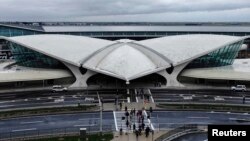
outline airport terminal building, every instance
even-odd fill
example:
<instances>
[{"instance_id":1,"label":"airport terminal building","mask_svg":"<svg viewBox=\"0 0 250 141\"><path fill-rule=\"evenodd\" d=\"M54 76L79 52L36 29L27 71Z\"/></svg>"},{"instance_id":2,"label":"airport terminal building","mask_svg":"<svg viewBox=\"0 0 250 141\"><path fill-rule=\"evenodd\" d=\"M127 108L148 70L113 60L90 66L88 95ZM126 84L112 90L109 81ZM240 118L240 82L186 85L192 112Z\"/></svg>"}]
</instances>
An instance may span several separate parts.
<instances>
[{"instance_id":1,"label":"airport terminal building","mask_svg":"<svg viewBox=\"0 0 250 141\"><path fill-rule=\"evenodd\" d=\"M2 51L6 51L7 56L12 57L12 61L1 63L0 83L8 85L14 83L17 85L36 82L43 85L66 84L71 88L85 88L91 85L95 85L103 87L108 86L114 86L118 87L151 85L158 86L159 82L162 86L171 87L184 87L186 83L206 83L207 80L224 81L228 83L236 81L250 81L250 71L243 72L237 70L233 64L243 44L248 44L249 32L245 29L229 32L227 28L221 29L220 34L227 33L219 36L216 30L208 32L211 28L199 27L199 33L197 27L193 28L188 34L184 34L184 29L178 32L168 31L176 28L162 27L157 26L155 27L148 26L147 30L137 25L129 28L125 28L119 25L112 28L106 25L102 26L37 26L36 29L25 27L19 27L12 25L0 25L0 40L2 43ZM169 33L174 33L171 37Z\"/></svg>"}]
</instances>

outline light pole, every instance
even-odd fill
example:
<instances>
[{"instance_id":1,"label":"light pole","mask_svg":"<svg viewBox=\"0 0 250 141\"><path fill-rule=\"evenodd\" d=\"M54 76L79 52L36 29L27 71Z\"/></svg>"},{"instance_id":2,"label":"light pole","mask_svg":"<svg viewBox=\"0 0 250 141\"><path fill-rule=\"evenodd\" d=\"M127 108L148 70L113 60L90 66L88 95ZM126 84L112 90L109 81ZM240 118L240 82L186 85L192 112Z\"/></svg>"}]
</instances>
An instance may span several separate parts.
<instances>
[{"instance_id":1,"label":"light pole","mask_svg":"<svg viewBox=\"0 0 250 141\"><path fill-rule=\"evenodd\" d=\"M116 91L116 102L115 100L116 107L116 111L118 111L118 100L119 102L118 97L118 88Z\"/></svg>"},{"instance_id":2,"label":"light pole","mask_svg":"<svg viewBox=\"0 0 250 141\"><path fill-rule=\"evenodd\" d=\"M102 135L102 116L103 106L103 102L102 98L100 98L99 94L97 91L99 101L100 113L100 135Z\"/></svg>"}]
</instances>

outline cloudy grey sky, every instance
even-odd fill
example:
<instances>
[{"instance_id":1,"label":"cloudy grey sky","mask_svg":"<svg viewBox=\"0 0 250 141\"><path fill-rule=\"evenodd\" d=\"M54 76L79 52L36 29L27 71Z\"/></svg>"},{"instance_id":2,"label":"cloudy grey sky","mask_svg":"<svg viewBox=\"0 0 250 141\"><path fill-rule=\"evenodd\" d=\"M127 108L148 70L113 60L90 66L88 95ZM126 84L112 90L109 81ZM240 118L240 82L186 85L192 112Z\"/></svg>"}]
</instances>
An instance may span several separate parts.
<instances>
[{"instance_id":1,"label":"cloudy grey sky","mask_svg":"<svg viewBox=\"0 0 250 141\"><path fill-rule=\"evenodd\" d=\"M169 22L182 21L190 21L199 22L214 21L212 22L221 21L250 22L250 0L0 0L0 21L165 21Z\"/></svg>"}]
</instances>

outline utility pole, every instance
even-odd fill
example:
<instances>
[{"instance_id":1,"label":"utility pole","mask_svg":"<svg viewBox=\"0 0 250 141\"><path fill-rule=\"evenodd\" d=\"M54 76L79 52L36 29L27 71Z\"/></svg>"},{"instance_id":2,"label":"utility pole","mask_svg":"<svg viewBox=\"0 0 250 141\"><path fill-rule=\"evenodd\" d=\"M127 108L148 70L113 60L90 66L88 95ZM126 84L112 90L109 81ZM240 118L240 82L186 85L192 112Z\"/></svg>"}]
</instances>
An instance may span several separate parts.
<instances>
[{"instance_id":1,"label":"utility pole","mask_svg":"<svg viewBox=\"0 0 250 141\"><path fill-rule=\"evenodd\" d=\"M99 101L100 113L100 135L102 135L102 116L103 106L103 102L102 98L100 98L99 94L97 91Z\"/></svg>"}]
</instances>

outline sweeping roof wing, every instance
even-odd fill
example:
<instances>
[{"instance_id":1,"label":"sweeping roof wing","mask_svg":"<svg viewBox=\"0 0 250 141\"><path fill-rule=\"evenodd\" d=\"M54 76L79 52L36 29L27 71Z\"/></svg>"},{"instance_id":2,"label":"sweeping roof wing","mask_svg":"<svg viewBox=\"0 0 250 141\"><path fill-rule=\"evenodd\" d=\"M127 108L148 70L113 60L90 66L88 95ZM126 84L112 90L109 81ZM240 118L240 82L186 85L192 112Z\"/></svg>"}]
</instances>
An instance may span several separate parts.
<instances>
[{"instance_id":1,"label":"sweeping roof wing","mask_svg":"<svg viewBox=\"0 0 250 141\"><path fill-rule=\"evenodd\" d=\"M155 51L160 53L164 56L168 58L172 61L174 65L177 65L183 63L201 56L220 48L232 43L242 40L247 37L230 36L224 35L199 34L195 34L197 35L186 35L168 36L160 38L151 39L147 40L139 41L137 43L147 47Z\"/></svg>"},{"instance_id":2,"label":"sweeping roof wing","mask_svg":"<svg viewBox=\"0 0 250 141\"><path fill-rule=\"evenodd\" d=\"M168 68L172 65L175 66L194 59L230 44L246 39L246 37L240 37L221 35L205 35L186 35L170 36L159 38L145 40L141 41L125 40L112 41L81 36L63 35L33 35L4 38L10 41L57 59L77 66L82 66L88 69L126 80L130 80L149 74Z\"/></svg>"}]
</instances>

